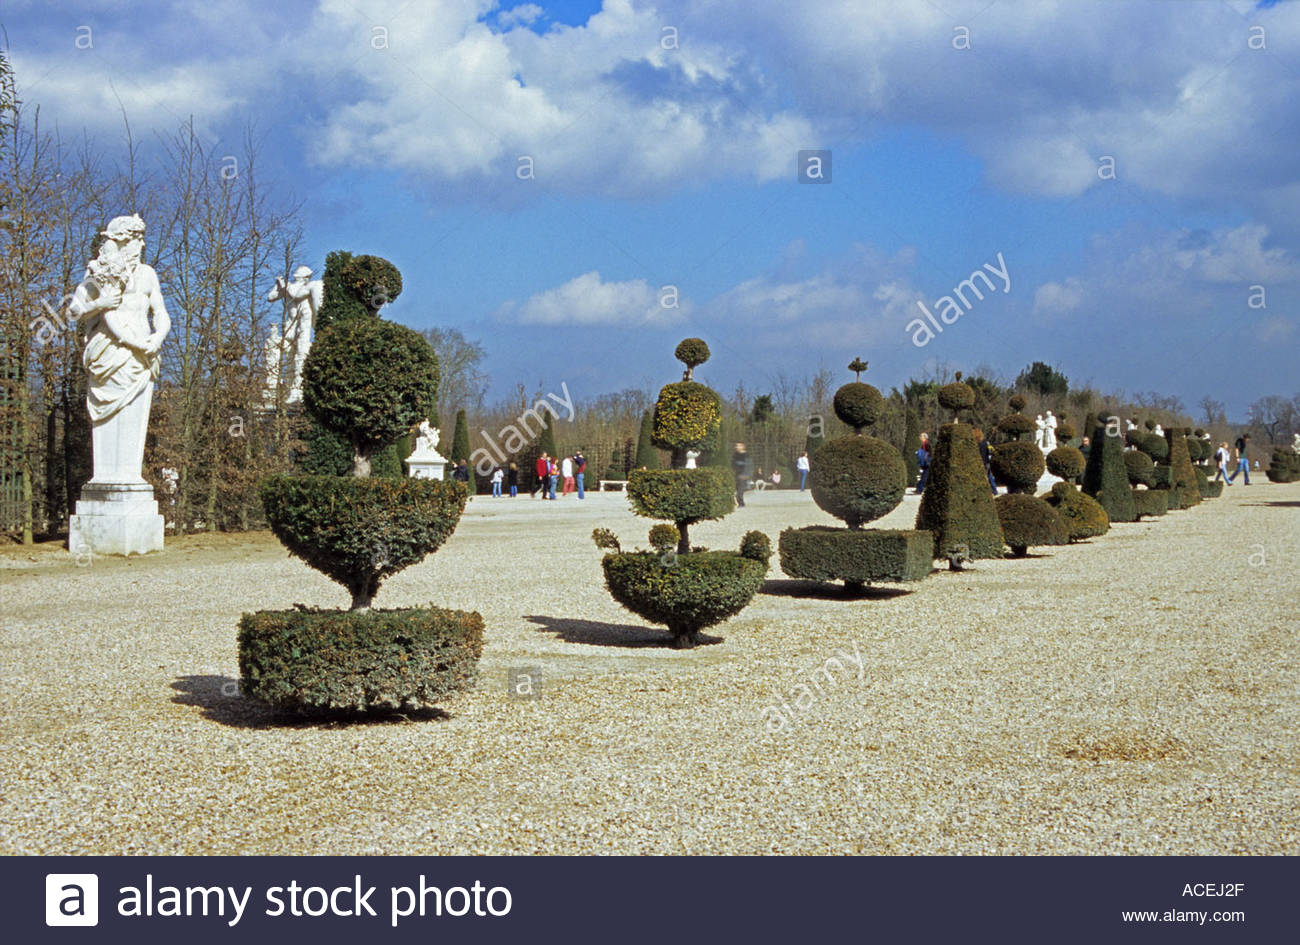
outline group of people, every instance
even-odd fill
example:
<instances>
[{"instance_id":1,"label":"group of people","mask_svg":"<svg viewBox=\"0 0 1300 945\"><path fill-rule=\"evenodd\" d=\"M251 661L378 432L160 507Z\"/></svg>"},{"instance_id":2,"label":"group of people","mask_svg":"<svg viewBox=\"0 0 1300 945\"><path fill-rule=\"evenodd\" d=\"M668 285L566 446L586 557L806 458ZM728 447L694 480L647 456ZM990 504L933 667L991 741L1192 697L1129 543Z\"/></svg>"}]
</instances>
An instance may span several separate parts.
<instances>
[{"instance_id":1,"label":"group of people","mask_svg":"<svg viewBox=\"0 0 1300 945\"><path fill-rule=\"evenodd\" d=\"M576 490L578 499L585 499L585 472L587 463L582 451L578 450L572 455L557 459L544 452L538 457L535 468L536 480L532 495L541 494L541 499L557 500L557 483L561 483L561 495L567 495ZM498 494L497 487L494 481L494 495ZM512 485L511 496L516 493Z\"/></svg>"},{"instance_id":2,"label":"group of people","mask_svg":"<svg viewBox=\"0 0 1300 945\"><path fill-rule=\"evenodd\" d=\"M759 490L769 486L779 488L783 480L779 469L774 469L765 477L761 467L754 468L745 443L737 442L734 446L732 457L732 466L736 484L736 500L738 506L744 507L744 493L751 488ZM811 467L808 452L804 450L797 459L795 464L799 479L799 491L805 491L807 480Z\"/></svg>"},{"instance_id":3,"label":"group of people","mask_svg":"<svg viewBox=\"0 0 1300 945\"><path fill-rule=\"evenodd\" d=\"M1245 485L1250 485L1249 472L1249 463L1247 452L1250 438L1249 434L1243 434L1236 439L1234 446L1236 457L1236 467L1230 475L1227 468L1233 454L1229 451L1227 442L1221 442L1214 455L1217 468L1215 478L1217 482L1221 477L1230 487L1238 474L1243 475Z\"/></svg>"}]
</instances>

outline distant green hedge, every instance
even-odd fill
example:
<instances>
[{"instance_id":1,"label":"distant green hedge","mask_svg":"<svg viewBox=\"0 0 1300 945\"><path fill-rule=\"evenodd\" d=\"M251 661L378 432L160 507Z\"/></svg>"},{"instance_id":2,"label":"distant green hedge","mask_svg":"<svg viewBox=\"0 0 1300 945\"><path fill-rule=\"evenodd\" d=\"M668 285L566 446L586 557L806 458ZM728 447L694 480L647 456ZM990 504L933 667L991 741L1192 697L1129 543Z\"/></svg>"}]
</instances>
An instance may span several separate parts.
<instances>
[{"instance_id":1,"label":"distant green hedge","mask_svg":"<svg viewBox=\"0 0 1300 945\"><path fill-rule=\"evenodd\" d=\"M483 639L483 620L479 614L428 607L393 610L346 611L302 609L244 614L239 624L238 647L242 692L250 697L292 711L309 713L426 707L454 692L469 688L475 680Z\"/></svg>"}]
</instances>

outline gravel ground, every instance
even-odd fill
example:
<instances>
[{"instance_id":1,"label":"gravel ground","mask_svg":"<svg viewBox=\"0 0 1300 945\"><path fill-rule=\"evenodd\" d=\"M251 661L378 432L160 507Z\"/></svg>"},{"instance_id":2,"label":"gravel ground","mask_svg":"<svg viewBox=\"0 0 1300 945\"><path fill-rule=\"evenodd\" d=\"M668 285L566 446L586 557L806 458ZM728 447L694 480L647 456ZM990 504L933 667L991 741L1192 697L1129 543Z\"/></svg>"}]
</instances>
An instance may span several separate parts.
<instances>
[{"instance_id":1,"label":"gravel ground","mask_svg":"<svg viewBox=\"0 0 1300 945\"><path fill-rule=\"evenodd\" d=\"M80 561L52 546L0 550L4 770L0 778L0 853L302 854L643 853L1300 854L1299 674L1300 485L1254 484L1196 508L1023 560L997 561L853 600L773 573L753 605L714 632L722 642L683 652L665 647L668 636L618 607L603 589L592 527L612 527L626 545L643 544L649 521L633 517L620 494L556 501L475 499L445 548L384 585L379 606L438 605L480 610L488 628L479 689L447 701L444 712L361 724L285 725L238 697L235 628L240 612L294 604L345 606L343 590L293 559L266 533L173 538L161 556ZM831 522L805 493L762 493L727 519L691 530L696 542L733 549L746 529ZM536 699L507 695L508 670L539 667ZM917 500L911 497L879 526L910 527Z\"/></svg>"}]
</instances>

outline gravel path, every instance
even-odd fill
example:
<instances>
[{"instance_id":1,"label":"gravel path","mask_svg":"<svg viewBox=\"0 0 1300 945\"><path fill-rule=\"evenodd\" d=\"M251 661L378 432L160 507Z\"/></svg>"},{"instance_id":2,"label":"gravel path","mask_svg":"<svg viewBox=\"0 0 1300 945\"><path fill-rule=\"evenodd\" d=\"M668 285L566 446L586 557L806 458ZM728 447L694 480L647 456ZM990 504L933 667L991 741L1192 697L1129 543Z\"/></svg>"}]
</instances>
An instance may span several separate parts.
<instances>
[{"instance_id":1,"label":"gravel path","mask_svg":"<svg viewBox=\"0 0 1300 945\"><path fill-rule=\"evenodd\" d=\"M386 583L376 603L389 607L435 603L482 611L488 630L479 689L446 702L446 714L349 725L280 725L236 694L235 624L241 611L305 604L345 606L345 592L292 558L267 534L174 538L161 556L80 561L53 547L0 550L4 773L0 777L0 853L306 854L617 853L1300 853L1299 646L1300 485L1253 484L1198 507L1026 560L992 562L851 601L778 573L744 613L713 631L723 642L686 652L666 648L667 634L622 611L603 589L592 527L612 527L627 546L644 543L649 521L632 516L621 494L557 501L476 499L442 551ZM736 547L744 531L831 521L804 494L764 492L723 522L696 526L691 537L713 547ZM507 695L508 670L540 667L535 700ZM910 527L918 500L912 497L878 526Z\"/></svg>"}]
</instances>

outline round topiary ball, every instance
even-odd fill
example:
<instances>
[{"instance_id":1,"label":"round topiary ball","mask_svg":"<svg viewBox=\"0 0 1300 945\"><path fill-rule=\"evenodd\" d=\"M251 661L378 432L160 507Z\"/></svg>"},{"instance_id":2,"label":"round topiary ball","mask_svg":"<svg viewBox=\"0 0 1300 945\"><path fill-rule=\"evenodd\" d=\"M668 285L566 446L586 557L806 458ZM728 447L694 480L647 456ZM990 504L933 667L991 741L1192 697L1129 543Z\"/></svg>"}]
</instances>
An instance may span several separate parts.
<instances>
[{"instance_id":1,"label":"round topiary ball","mask_svg":"<svg viewBox=\"0 0 1300 945\"><path fill-rule=\"evenodd\" d=\"M991 466L997 481L1008 488L1010 493L1032 493L1045 471L1046 467L1042 452L1034 443L1022 440L1007 443L994 447L991 459Z\"/></svg>"},{"instance_id":2,"label":"round topiary ball","mask_svg":"<svg viewBox=\"0 0 1300 945\"><path fill-rule=\"evenodd\" d=\"M1007 494L997 498L995 502L1005 541L1015 557L1023 557L1031 546L1068 544L1069 539L1068 530L1059 513L1045 501L1031 495L1017 494Z\"/></svg>"},{"instance_id":3,"label":"round topiary ball","mask_svg":"<svg viewBox=\"0 0 1300 945\"><path fill-rule=\"evenodd\" d=\"M1021 413L1015 413L1002 417L997 423L997 430L1012 440L1018 440L1036 429L1034 421Z\"/></svg>"},{"instance_id":4,"label":"round topiary ball","mask_svg":"<svg viewBox=\"0 0 1300 945\"><path fill-rule=\"evenodd\" d=\"M716 436L721 424L720 397L711 388L693 381L683 381L662 387L654 411L652 425L652 443L659 448L669 450L682 450L700 447Z\"/></svg>"},{"instance_id":5,"label":"round topiary ball","mask_svg":"<svg viewBox=\"0 0 1300 945\"><path fill-rule=\"evenodd\" d=\"M742 557L761 562L765 564L769 561L772 551L770 539L762 532L755 530L750 530L743 536L739 550Z\"/></svg>"},{"instance_id":6,"label":"round topiary ball","mask_svg":"<svg viewBox=\"0 0 1300 945\"><path fill-rule=\"evenodd\" d=\"M1149 433L1141 435L1136 445L1139 450L1145 453L1158 463L1167 461L1169 457L1169 443L1164 437Z\"/></svg>"},{"instance_id":7,"label":"round topiary ball","mask_svg":"<svg viewBox=\"0 0 1300 945\"><path fill-rule=\"evenodd\" d=\"M666 523L653 525L649 530L648 538L651 547L660 552L666 552L677 547L681 534L675 525Z\"/></svg>"},{"instance_id":8,"label":"round topiary ball","mask_svg":"<svg viewBox=\"0 0 1300 945\"><path fill-rule=\"evenodd\" d=\"M1103 535L1108 531L1110 526L1109 518L1103 506L1092 497L1080 491L1068 483L1063 482L1055 484L1044 500L1055 508L1066 526L1070 542Z\"/></svg>"},{"instance_id":9,"label":"round topiary ball","mask_svg":"<svg viewBox=\"0 0 1300 945\"><path fill-rule=\"evenodd\" d=\"M1016 393L1010 397L1008 403L1013 410L1018 412L1023 410L1027 404L1027 400L1023 395Z\"/></svg>"},{"instance_id":10,"label":"round topiary ball","mask_svg":"<svg viewBox=\"0 0 1300 945\"><path fill-rule=\"evenodd\" d=\"M1059 441L1067 441L1075 438L1078 434L1073 424L1068 421L1059 421L1057 431L1057 437Z\"/></svg>"},{"instance_id":11,"label":"round topiary ball","mask_svg":"<svg viewBox=\"0 0 1300 945\"><path fill-rule=\"evenodd\" d=\"M401 294L403 286L401 275L397 267L384 258L371 255L360 255L352 258L345 266L341 274L344 285L365 305L372 315L377 313L384 305L393 301Z\"/></svg>"},{"instance_id":12,"label":"round topiary ball","mask_svg":"<svg viewBox=\"0 0 1300 945\"><path fill-rule=\"evenodd\" d=\"M814 500L818 506L830 514L845 521L853 529L888 513L901 503L906 487L907 468L899 451L887 441L864 435L850 435L834 440L818 449L811 459L810 483Z\"/></svg>"},{"instance_id":13,"label":"round topiary ball","mask_svg":"<svg viewBox=\"0 0 1300 945\"><path fill-rule=\"evenodd\" d=\"M1155 466L1150 456L1143 452L1136 450L1123 452L1124 461L1129 482L1133 485L1143 485L1149 488L1155 485Z\"/></svg>"},{"instance_id":14,"label":"round topiary ball","mask_svg":"<svg viewBox=\"0 0 1300 945\"><path fill-rule=\"evenodd\" d=\"M883 410L884 405L883 398L878 389L871 385L856 381L844 385L836 391L833 401L833 408L836 415L841 421L858 431L876 422Z\"/></svg>"},{"instance_id":15,"label":"round topiary ball","mask_svg":"<svg viewBox=\"0 0 1300 945\"><path fill-rule=\"evenodd\" d=\"M1048 471L1064 480L1073 481L1082 474L1086 466L1086 460L1082 453L1076 448L1068 446L1059 446L1046 456L1046 467Z\"/></svg>"},{"instance_id":16,"label":"round topiary ball","mask_svg":"<svg viewBox=\"0 0 1300 945\"><path fill-rule=\"evenodd\" d=\"M674 354L675 358L686 365L688 369L692 369L708 360L710 356L710 351L706 343L701 338L687 338L680 342L676 348Z\"/></svg>"},{"instance_id":17,"label":"round topiary ball","mask_svg":"<svg viewBox=\"0 0 1300 945\"><path fill-rule=\"evenodd\" d=\"M954 411L958 411L972 407L975 403L976 398L974 390L968 385L962 382L958 381L940 387L938 394L938 400L941 406Z\"/></svg>"}]
</instances>

